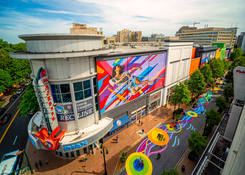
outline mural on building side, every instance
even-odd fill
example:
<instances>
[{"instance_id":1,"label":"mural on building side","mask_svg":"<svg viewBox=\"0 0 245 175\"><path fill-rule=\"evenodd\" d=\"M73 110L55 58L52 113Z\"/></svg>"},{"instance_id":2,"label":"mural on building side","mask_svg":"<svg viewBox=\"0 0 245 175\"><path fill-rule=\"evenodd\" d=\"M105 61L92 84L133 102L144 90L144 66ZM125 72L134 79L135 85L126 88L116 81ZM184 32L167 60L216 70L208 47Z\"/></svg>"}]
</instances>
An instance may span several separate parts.
<instances>
[{"instance_id":1,"label":"mural on building side","mask_svg":"<svg viewBox=\"0 0 245 175\"><path fill-rule=\"evenodd\" d=\"M115 58L111 60L101 61L96 61L97 67L97 73L99 93L100 112L103 113L114 108L130 101L138 97L164 86L165 78L167 57L167 53L162 53L158 54L154 54L134 57L119 58Z\"/></svg>"}]
</instances>

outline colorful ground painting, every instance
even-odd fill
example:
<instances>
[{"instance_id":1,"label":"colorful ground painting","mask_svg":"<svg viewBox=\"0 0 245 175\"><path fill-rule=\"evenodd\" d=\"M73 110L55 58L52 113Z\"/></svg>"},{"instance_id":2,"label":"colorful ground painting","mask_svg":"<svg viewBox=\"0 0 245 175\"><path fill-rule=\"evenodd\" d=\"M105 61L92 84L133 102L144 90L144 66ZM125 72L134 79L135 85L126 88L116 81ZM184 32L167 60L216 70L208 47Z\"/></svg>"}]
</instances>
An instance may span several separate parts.
<instances>
[{"instance_id":1,"label":"colorful ground painting","mask_svg":"<svg viewBox=\"0 0 245 175\"><path fill-rule=\"evenodd\" d=\"M173 139L175 139L174 141L174 145L175 145L177 141L175 135L175 134L180 132L191 122L200 114L204 113L205 112L205 108L204 108L210 101L212 97L212 93L213 92L209 91L208 92L204 94L204 96L198 99L196 107L193 108L189 110L185 111L185 113L182 117L182 119L175 123L165 124L153 129L148 133L148 137L147 137L141 141L136 150L136 153L133 153L128 157L125 166L128 175L134 174L135 170L133 164L132 166L133 157L135 160L135 156L130 156L132 155L136 155L137 152L142 154L137 154L139 157L139 155L143 157L142 155L143 155L149 158L151 155L160 153L164 151L169 146L169 142ZM143 167L139 172L139 169L137 169L137 173L143 175L147 175L152 173L152 169L147 169L147 171L143 165ZM156 151L152 151L154 147L159 146L160 146L161 148L160 150ZM145 162L148 166L150 159L147 159L147 161L142 160L144 165ZM192 127L191 123L188 128L185 129L189 130Z\"/></svg>"},{"instance_id":2,"label":"colorful ground painting","mask_svg":"<svg viewBox=\"0 0 245 175\"><path fill-rule=\"evenodd\" d=\"M99 97L100 111L101 114L105 112L130 101L154 90L164 86L165 80L166 67L167 57L167 53L158 53L160 54L141 55L143 56L120 58L114 58L110 60L102 61L96 61Z\"/></svg>"}]
</instances>

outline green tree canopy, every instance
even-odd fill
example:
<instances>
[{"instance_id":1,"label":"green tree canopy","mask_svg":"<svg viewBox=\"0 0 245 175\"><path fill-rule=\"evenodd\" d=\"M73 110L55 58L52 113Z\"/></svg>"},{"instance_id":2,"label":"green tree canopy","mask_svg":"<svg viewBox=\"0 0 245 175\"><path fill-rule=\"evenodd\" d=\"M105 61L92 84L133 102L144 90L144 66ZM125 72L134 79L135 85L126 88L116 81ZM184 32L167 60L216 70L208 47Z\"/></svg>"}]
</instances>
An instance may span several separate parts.
<instances>
[{"instance_id":1,"label":"green tree canopy","mask_svg":"<svg viewBox=\"0 0 245 175\"><path fill-rule=\"evenodd\" d=\"M190 149L196 153L200 153L201 154L204 150L207 145L206 137L201 135L199 132L193 132L192 131L191 136L188 140L189 146Z\"/></svg>"},{"instance_id":2,"label":"green tree canopy","mask_svg":"<svg viewBox=\"0 0 245 175\"><path fill-rule=\"evenodd\" d=\"M219 97L217 98L216 99L216 104L219 108L220 113L221 112L226 108L228 107L228 105L226 101L225 97Z\"/></svg>"},{"instance_id":3,"label":"green tree canopy","mask_svg":"<svg viewBox=\"0 0 245 175\"><path fill-rule=\"evenodd\" d=\"M21 99L21 102L19 106L21 116L25 116L26 115L31 111L35 112L35 111L39 110L39 105L36 97L35 92L31 83L27 88L24 94Z\"/></svg>"},{"instance_id":4,"label":"green tree canopy","mask_svg":"<svg viewBox=\"0 0 245 175\"><path fill-rule=\"evenodd\" d=\"M221 117L220 113L213 109L210 109L212 110L206 112L205 114L206 118L206 124L205 128L208 127L212 128L212 127L216 125L221 121Z\"/></svg>"},{"instance_id":5,"label":"green tree canopy","mask_svg":"<svg viewBox=\"0 0 245 175\"><path fill-rule=\"evenodd\" d=\"M192 94L196 94L198 95L202 94L205 90L206 83L205 83L203 74L199 71L201 70L199 70L195 71L190 77L190 80L188 82L188 87Z\"/></svg>"},{"instance_id":6,"label":"green tree canopy","mask_svg":"<svg viewBox=\"0 0 245 175\"><path fill-rule=\"evenodd\" d=\"M234 48L232 54L231 52L230 60L233 61L243 55L242 49L238 47L236 48Z\"/></svg>"},{"instance_id":7,"label":"green tree canopy","mask_svg":"<svg viewBox=\"0 0 245 175\"><path fill-rule=\"evenodd\" d=\"M212 76L212 72L211 68L209 64L205 64L201 69L202 70L200 70L204 77L205 81L205 83L211 86L213 86L214 82L214 78Z\"/></svg>"},{"instance_id":8,"label":"green tree canopy","mask_svg":"<svg viewBox=\"0 0 245 175\"><path fill-rule=\"evenodd\" d=\"M162 174L160 175L179 175L179 174L176 169L171 169L168 171L164 170Z\"/></svg>"},{"instance_id":9,"label":"green tree canopy","mask_svg":"<svg viewBox=\"0 0 245 175\"><path fill-rule=\"evenodd\" d=\"M25 43L11 44L10 44L7 42L0 39L0 70L1 68L4 72L5 70L4 77L5 77L9 75L9 78L8 79L10 83L5 82L7 81L3 81L8 84L5 84L4 87L9 87L9 84L18 83L24 79L24 78L28 78L31 71L29 63L29 61L27 60L14 59L10 57L9 52L19 50L26 50L26 48ZM2 85L1 89L4 89ZM2 84L4 83L2 82L1 82Z\"/></svg>"},{"instance_id":10,"label":"green tree canopy","mask_svg":"<svg viewBox=\"0 0 245 175\"><path fill-rule=\"evenodd\" d=\"M174 87L173 92L173 93L170 98L171 103L176 106L177 105L181 104L185 104L188 105L191 100L190 93L190 92L187 86L183 83L180 83Z\"/></svg>"},{"instance_id":11,"label":"green tree canopy","mask_svg":"<svg viewBox=\"0 0 245 175\"><path fill-rule=\"evenodd\" d=\"M233 87L232 85L227 85L226 87L225 85L224 91L224 95L227 100L232 97L233 97L234 94Z\"/></svg>"},{"instance_id":12,"label":"green tree canopy","mask_svg":"<svg viewBox=\"0 0 245 175\"><path fill-rule=\"evenodd\" d=\"M0 93L2 93L6 92L7 89L13 86L13 82L10 75L9 76L8 72L1 69L0 70Z\"/></svg>"},{"instance_id":13,"label":"green tree canopy","mask_svg":"<svg viewBox=\"0 0 245 175\"><path fill-rule=\"evenodd\" d=\"M213 79L214 77L215 79L223 77L224 73L224 65L222 60L220 59L212 59L214 60L210 61L210 65L212 70Z\"/></svg>"}]
</instances>

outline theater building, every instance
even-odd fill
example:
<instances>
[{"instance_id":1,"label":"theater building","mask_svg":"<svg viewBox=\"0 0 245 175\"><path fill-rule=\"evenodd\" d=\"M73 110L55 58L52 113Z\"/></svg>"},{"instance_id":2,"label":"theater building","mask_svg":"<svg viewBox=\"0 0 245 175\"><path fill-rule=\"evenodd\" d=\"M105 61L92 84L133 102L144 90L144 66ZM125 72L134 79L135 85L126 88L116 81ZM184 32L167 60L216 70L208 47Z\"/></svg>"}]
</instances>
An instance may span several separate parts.
<instances>
[{"instance_id":1,"label":"theater building","mask_svg":"<svg viewBox=\"0 0 245 175\"><path fill-rule=\"evenodd\" d=\"M143 47L131 48L125 45L115 49L104 49L101 42L103 35L69 34L30 34L28 35L19 35L20 38L26 41L27 48L27 52L15 52L11 53L12 58L26 59L30 60L32 71L31 75L34 87L41 111L37 112L30 121L28 127L28 131L29 137L34 146L38 149L50 150L55 152L57 156L68 158L74 158L90 152L99 147L99 141L110 133L118 132L123 127L130 125L161 106L167 103L169 89L181 81L188 79L193 43L191 42L178 42L166 41L164 50L159 48L145 46Z\"/></svg>"}]
</instances>

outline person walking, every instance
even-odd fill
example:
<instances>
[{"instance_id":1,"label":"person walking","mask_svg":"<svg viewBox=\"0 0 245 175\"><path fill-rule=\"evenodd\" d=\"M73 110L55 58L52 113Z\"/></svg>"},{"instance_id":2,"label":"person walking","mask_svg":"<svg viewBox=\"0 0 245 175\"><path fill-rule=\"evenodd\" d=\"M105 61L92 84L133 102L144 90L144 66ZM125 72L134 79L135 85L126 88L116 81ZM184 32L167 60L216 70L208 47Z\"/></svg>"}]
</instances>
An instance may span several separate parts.
<instances>
[{"instance_id":1,"label":"person walking","mask_svg":"<svg viewBox=\"0 0 245 175\"><path fill-rule=\"evenodd\" d=\"M142 129L142 134L144 134L144 129Z\"/></svg>"},{"instance_id":2,"label":"person walking","mask_svg":"<svg viewBox=\"0 0 245 175\"><path fill-rule=\"evenodd\" d=\"M119 138L117 134L116 139L116 143L118 143L118 140Z\"/></svg>"}]
</instances>

